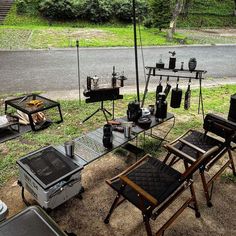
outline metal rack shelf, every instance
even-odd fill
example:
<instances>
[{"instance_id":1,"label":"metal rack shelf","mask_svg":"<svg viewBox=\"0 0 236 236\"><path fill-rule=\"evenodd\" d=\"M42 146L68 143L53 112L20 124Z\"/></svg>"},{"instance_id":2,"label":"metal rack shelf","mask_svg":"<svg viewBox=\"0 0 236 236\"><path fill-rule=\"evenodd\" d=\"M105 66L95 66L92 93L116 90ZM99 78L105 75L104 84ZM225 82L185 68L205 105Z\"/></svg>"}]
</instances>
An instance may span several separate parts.
<instances>
[{"instance_id":1,"label":"metal rack shelf","mask_svg":"<svg viewBox=\"0 0 236 236\"><path fill-rule=\"evenodd\" d=\"M146 66L145 68L148 70L146 83L141 105L143 108L146 97L148 90L149 83L152 76L155 77L155 76L172 78L176 78L180 79L181 78L190 79L195 79L199 80L199 98L198 109L198 113L199 115L201 109L203 117L204 120L204 107L202 93L202 84L203 74L205 74L208 72L204 70L194 70L192 71L184 69L177 69L161 68ZM182 75L182 73L184 74L189 73L189 76L185 75ZM163 72L168 72L166 73L161 73Z\"/></svg>"}]
</instances>

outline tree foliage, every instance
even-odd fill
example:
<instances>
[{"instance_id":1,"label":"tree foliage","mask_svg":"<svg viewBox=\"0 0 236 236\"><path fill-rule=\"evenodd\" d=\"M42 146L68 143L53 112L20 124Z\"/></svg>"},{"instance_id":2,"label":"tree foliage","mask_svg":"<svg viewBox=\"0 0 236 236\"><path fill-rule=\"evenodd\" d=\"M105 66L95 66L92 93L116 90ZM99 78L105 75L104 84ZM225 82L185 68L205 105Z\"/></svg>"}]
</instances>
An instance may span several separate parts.
<instances>
[{"instance_id":1,"label":"tree foliage","mask_svg":"<svg viewBox=\"0 0 236 236\"><path fill-rule=\"evenodd\" d=\"M164 28L167 28L169 24L171 16L170 5L170 1L162 0L149 0L149 16L146 20L146 26L150 26L158 28L160 30Z\"/></svg>"},{"instance_id":2,"label":"tree foliage","mask_svg":"<svg viewBox=\"0 0 236 236\"><path fill-rule=\"evenodd\" d=\"M114 14L117 19L124 22L131 22L133 17L133 7L132 0L115 0L113 4L114 6ZM142 19L147 13L147 7L146 0L136 0L136 13L137 17Z\"/></svg>"}]
</instances>

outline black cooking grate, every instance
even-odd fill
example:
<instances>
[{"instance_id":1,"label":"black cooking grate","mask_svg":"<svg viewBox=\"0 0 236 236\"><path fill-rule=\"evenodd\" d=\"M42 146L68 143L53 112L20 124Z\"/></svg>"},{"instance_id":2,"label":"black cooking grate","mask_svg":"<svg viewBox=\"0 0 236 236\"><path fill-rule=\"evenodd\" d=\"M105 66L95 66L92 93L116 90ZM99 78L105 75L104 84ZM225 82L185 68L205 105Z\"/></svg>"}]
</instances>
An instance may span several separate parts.
<instances>
[{"instance_id":1,"label":"black cooking grate","mask_svg":"<svg viewBox=\"0 0 236 236\"><path fill-rule=\"evenodd\" d=\"M74 151L76 155L80 157L84 160L88 162L93 160L99 156L104 154L106 151L105 147L100 143L93 139L87 136L83 136L75 140L75 149Z\"/></svg>"},{"instance_id":2,"label":"black cooking grate","mask_svg":"<svg viewBox=\"0 0 236 236\"><path fill-rule=\"evenodd\" d=\"M24 110L30 111L40 109L44 107L48 107L54 104L55 104L55 102L43 97L35 95L28 95L28 96L17 98L19 99L15 99L9 102L9 104L14 104L16 107L26 109ZM28 105L29 102L36 99L42 102L42 105L38 107L36 107Z\"/></svg>"},{"instance_id":3,"label":"black cooking grate","mask_svg":"<svg viewBox=\"0 0 236 236\"><path fill-rule=\"evenodd\" d=\"M37 178L38 178L46 185L47 185L53 182L72 171L79 167L75 164L68 158L64 156L58 151L52 147L48 147L48 148L29 156L20 161L23 162L21 163L28 165L28 166Z\"/></svg>"}]
</instances>

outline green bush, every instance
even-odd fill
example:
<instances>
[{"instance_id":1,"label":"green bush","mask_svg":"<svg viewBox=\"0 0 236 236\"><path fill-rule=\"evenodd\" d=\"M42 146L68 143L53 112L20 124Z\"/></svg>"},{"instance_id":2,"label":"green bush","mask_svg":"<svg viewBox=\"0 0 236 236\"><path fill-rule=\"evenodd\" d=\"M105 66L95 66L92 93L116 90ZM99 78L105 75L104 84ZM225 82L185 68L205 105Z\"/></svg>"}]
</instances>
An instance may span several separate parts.
<instances>
[{"instance_id":1,"label":"green bush","mask_svg":"<svg viewBox=\"0 0 236 236\"><path fill-rule=\"evenodd\" d=\"M41 0L16 0L17 13L19 14L23 14L34 15L38 13L39 6L39 2L40 4Z\"/></svg>"},{"instance_id":2,"label":"green bush","mask_svg":"<svg viewBox=\"0 0 236 236\"><path fill-rule=\"evenodd\" d=\"M22 14L26 13L27 5L26 1L24 0L20 0L16 1L17 8L17 12L18 14Z\"/></svg>"},{"instance_id":3,"label":"green bush","mask_svg":"<svg viewBox=\"0 0 236 236\"><path fill-rule=\"evenodd\" d=\"M85 0L83 15L84 18L93 22L97 22L96 23L108 21L112 18L113 14L113 4L111 0Z\"/></svg>"},{"instance_id":4,"label":"green bush","mask_svg":"<svg viewBox=\"0 0 236 236\"><path fill-rule=\"evenodd\" d=\"M132 21L133 13L133 1L129 0L116 0L114 3L114 7L115 15L118 20L126 22L130 22ZM136 14L139 19L143 19L147 12L147 5L145 0L136 0Z\"/></svg>"},{"instance_id":5,"label":"green bush","mask_svg":"<svg viewBox=\"0 0 236 236\"><path fill-rule=\"evenodd\" d=\"M80 18L85 19L92 22L97 22L97 23L109 21L113 18L125 22L131 22L133 14L133 4L132 0L114 0L116 1L108 0L17 0L17 12L20 14L34 14L40 12L42 16L51 19L73 19ZM136 0L136 9L137 17L143 18L147 11L147 7L146 0Z\"/></svg>"},{"instance_id":6,"label":"green bush","mask_svg":"<svg viewBox=\"0 0 236 236\"><path fill-rule=\"evenodd\" d=\"M39 10L43 16L48 18L55 19L72 19L76 17L76 13L74 8L73 1L69 0L45 0L41 1Z\"/></svg>"}]
</instances>

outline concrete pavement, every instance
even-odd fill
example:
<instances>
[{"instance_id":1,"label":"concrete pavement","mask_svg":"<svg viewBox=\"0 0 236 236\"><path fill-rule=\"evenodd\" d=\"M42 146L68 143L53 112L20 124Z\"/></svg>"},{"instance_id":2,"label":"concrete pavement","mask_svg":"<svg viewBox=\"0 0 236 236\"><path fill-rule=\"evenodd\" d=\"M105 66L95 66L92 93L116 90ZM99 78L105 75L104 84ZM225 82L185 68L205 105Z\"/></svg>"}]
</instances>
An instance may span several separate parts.
<instances>
[{"instance_id":1,"label":"concrete pavement","mask_svg":"<svg viewBox=\"0 0 236 236\"><path fill-rule=\"evenodd\" d=\"M42 94L42 95L52 99L59 100L68 100L79 99L79 90L77 89L74 89L70 90L64 90L52 91L48 91ZM227 84L233 85L231 84L236 84L236 77L234 78L221 78L223 79L217 78L210 78L202 80L202 87L204 88L211 87L215 87ZM136 87L134 86L126 86L121 89L121 94L135 94L136 92ZM156 89L157 83L150 82L149 87L149 92L154 92ZM191 87L192 89L197 88L199 88L199 81L197 80L192 80ZM187 81L185 80L181 80L180 83L180 88L185 89L187 88ZM143 93L144 89L144 84L141 84L140 89L140 93ZM176 85L173 81L170 83L173 88ZM81 89L81 93L82 99L84 99L83 95L83 91ZM165 86L165 82L164 81L163 86Z\"/></svg>"}]
</instances>

